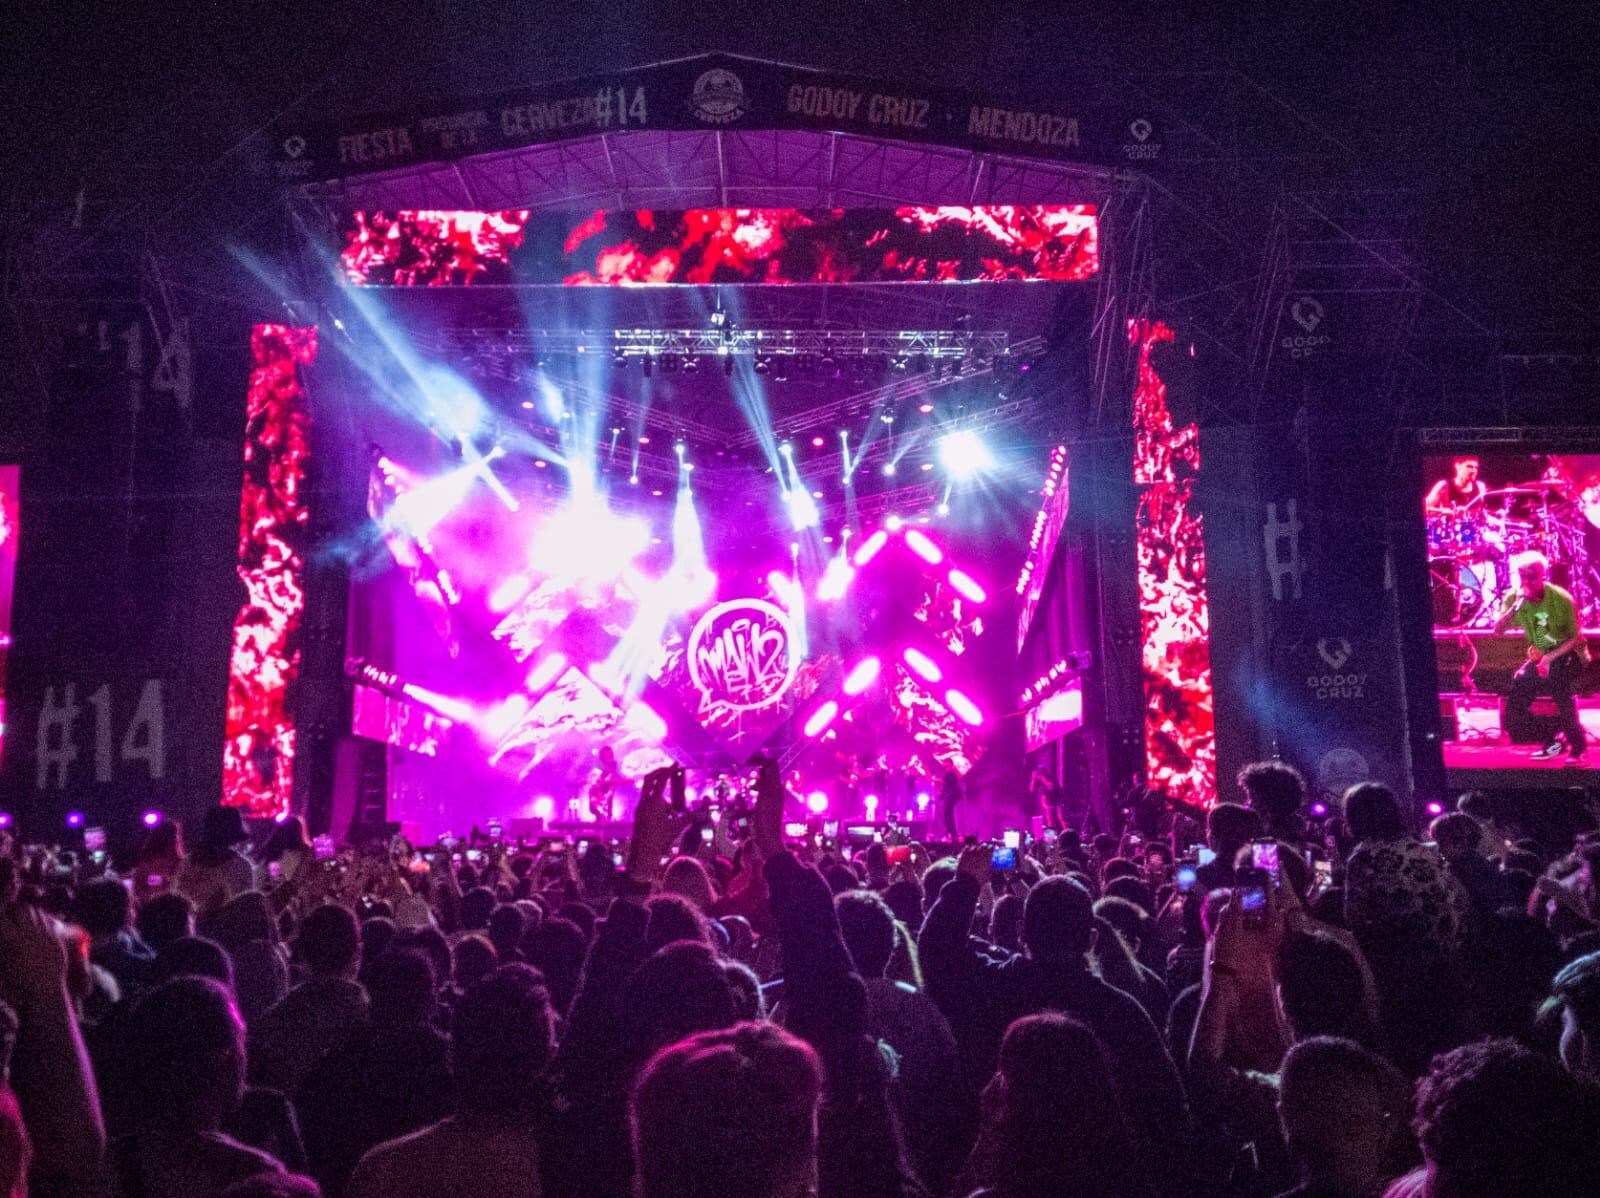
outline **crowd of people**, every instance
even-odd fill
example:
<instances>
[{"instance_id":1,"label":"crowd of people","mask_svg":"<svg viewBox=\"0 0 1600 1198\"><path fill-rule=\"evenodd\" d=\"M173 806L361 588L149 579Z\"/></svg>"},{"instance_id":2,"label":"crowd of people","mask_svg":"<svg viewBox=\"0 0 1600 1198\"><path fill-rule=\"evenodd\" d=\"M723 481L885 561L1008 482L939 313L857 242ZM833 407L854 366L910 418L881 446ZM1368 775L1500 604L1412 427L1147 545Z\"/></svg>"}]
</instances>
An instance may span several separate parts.
<instances>
[{"instance_id":1,"label":"crowd of people","mask_svg":"<svg viewBox=\"0 0 1600 1198\"><path fill-rule=\"evenodd\" d=\"M1557 846L1533 840L1484 795L1469 795L1414 836L1393 794L1375 783L1353 787L1329 818L1311 819L1302 778L1282 763L1252 765L1200 826L1170 813L1164 826L1024 842L1013 860L975 842L845 844L787 834L779 772L765 762L745 837L707 842L676 796L673 770L648 777L627 843L412 847L392 840L319 855L295 817L250 836L235 810L214 808L192 830L160 825L123 870L45 846L0 842L0 1195L118 1195L122 1198L711 1198L1071 1198L1378 1198L1464 1198L1595 1193L1600 1174L1600 831Z\"/></svg>"}]
</instances>

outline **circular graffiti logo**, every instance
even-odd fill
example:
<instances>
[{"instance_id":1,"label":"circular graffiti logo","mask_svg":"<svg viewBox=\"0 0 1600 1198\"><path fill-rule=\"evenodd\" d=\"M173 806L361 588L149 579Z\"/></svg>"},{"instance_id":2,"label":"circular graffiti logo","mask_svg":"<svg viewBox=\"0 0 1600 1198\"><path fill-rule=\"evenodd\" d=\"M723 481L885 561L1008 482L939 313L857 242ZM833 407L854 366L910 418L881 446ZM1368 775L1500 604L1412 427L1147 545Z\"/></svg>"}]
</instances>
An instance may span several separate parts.
<instances>
[{"instance_id":1,"label":"circular graffiti logo","mask_svg":"<svg viewBox=\"0 0 1600 1198\"><path fill-rule=\"evenodd\" d=\"M741 711L757 710L778 701L793 681L797 665L791 654L792 635L787 615L774 605L758 599L737 599L717 605L702 616L691 633L688 648L688 668L693 683L708 700Z\"/></svg>"},{"instance_id":2,"label":"circular graffiti logo","mask_svg":"<svg viewBox=\"0 0 1600 1198\"><path fill-rule=\"evenodd\" d=\"M739 77L726 69L714 68L701 74L692 88L691 106L695 116L702 121L711 124L728 124L740 118L747 108L747 97Z\"/></svg>"}]
</instances>

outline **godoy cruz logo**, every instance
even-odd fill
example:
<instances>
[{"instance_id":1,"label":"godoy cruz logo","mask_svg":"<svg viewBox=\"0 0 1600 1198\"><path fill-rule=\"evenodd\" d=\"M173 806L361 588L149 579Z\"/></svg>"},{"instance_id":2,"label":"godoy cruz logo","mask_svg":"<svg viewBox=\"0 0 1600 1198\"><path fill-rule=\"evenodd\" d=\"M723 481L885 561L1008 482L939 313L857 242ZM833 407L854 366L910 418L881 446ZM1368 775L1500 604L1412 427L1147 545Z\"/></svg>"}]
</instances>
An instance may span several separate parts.
<instances>
[{"instance_id":1,"label":"godoy cruz logo","mask_svg":"<svg viewBox=\"0 0 1600 1198\"><path fill-rule=\"evenodd\" d=\"M1322 304L1315 296L1303 295L1294 300L1289 313L1293 321L1303 332L1299 334L1286 334L1282 339L1282 346L1294 359L1301 359L1311 356L1318 348L1331 344L1331 336L1326 333L1317 334L1317 330L1324 322L1327 315Z\"/></svg>"},{"instance_id":2,"label":"godoy cruz logo","mask_svg":"<svg viewBox=\"0 0 1600 1198\"><path fill-rule=\"evenodd\" d=\"M1367 674L1363 672L1346 671L1345 668L1353 658L1353 647L1347 639L1342 637L1323 637L1316 642L1316 651L1323 663L1332 673L1308 673L1307 686L1318 700L1364 698Z\"/></svg>"},{"instance_id":3,"label":"godoy cruz logo","mask_svg":"<svg viewBox=\"0 0 1600 1198\"><path fill-rule=\"evenodd\" d=\"M1337 670L1341 668L1350 660L1352 648L1348 640L1340 638L1321 638L1317 643L1318 654L1330 669Z\"/></svg>"},{"instance_id":4,"label":"godoy cruz logo","mask_svg":"<svg viewBox=\"0 0 1600 1198\"><path fill-rule=\"evenodd\" d=\"M1154 131L1154 125L1147 118L1139 117L1130 122L1127 130L1134 141L1123 146L1126 159L1149 160L1157 158L1162 144L1150 140Z\"/></svg>"},{"instance_id":5,"label":"godoy cruz logo","mask_svg":"<svg viewBox=\"0 0 1600 1198\"><path fill-rule=\"evenodd\" d=\"M298 159L304 152L307 144L304 137L297 134L285 138L282 144L284 154L291 159Z\"/></svg>"}]
</instances>

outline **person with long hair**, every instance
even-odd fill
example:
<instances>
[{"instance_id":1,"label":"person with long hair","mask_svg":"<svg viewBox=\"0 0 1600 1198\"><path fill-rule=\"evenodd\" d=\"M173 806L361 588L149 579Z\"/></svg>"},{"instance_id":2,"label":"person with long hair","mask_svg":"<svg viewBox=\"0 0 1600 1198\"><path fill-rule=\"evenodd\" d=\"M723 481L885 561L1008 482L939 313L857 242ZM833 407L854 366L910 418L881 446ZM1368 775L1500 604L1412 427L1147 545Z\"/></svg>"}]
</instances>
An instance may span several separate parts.
<instances>
[{"instance_id":1,"label":"person with long hair","mask_svg":"<svg viewBox=\"0 0 1600 1198\"><path fill-rule=\"evenodd\" d=\"M315 860L314 848L309 839L304 819L297 815L290 815L275 825L259 854L260 864L263 873L269 873L272 863L278 864L278 881L293 883Z\"/></svg>"},{"instance_id":2,"label":"person with long hair","mask_svg":"<svg viewBox=\"0 0 1600 1198\"><path fill-rule=\"evenodd\" d=\"M1058 1013L1042 1013L1015 1020L1007 1030L1001 1046L998 1069L983 1093L983 1126L962 1185L955 1192L993 1198L1153 1198L1155 1187L1142 1165L1141 1147L1111 1076L1100 1041L1085 1024Z\"/></svg>"}]
</instances>

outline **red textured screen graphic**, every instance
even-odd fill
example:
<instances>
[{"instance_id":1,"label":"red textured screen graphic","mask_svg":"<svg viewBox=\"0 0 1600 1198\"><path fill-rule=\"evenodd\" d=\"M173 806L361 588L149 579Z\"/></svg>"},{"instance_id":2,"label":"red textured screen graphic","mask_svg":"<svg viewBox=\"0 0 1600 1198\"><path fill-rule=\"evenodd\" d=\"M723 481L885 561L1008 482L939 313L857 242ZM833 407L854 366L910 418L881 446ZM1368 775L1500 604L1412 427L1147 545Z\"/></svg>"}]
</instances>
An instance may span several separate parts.
<instances>
[{"instance_id":1,"label":"red textured screen graphic","mask_svg":"<svg viewBox=\"0 0 1600 1198\"><path fill-rule=\"evenodd\" d=\"M249 381L238 568L247 596L234 622L228 687L223 772L223 801L256 816L271 816L288 809L292 787L296 729L286 701L300 667L300 624L304 606L303 578L307 509L303 495L309 416L301 372L316 358L316 329L264 324L252 328L252 369Z\"/></svg>"},{"instance_id":2,"label":"red textured screen graphic","mask_svg":"<svg viewBox=\"0 0 1600 1198\"><path fill-rule=\"evenodd\" d=\"M354 213L345 232L341 260L346 277L351 283L402 286L466 285L485 282L505 282L510 251L520 243L528 211L487 212L418 210L390 213Z\"/></svg>"},{"instance_id":3,"label":"red textured screen graphic","mask_svg":"<svg viewBox=\"0 0 1600 1198\"><path fill-rule=\"evenodd\" d=\"M1135 482L1141 487L1136 526L1144 690L1147 708L1145 724L1148 784L1180 800L1209 806L1216 801L1216 750L1202 519L1194 503L1193 488L1200 471L1199 432L1194 424L1176 428L1167 404L1166 386L1152 362L1155 346L1174 341L1173 331L1161 321L1129 321L1129 339L1138 351L1138 373L1134 398Z\"/></svg>"},{"instance_id":4,"label":"red textured screen graphic","mask_svg":"<svg viewBox=\"0 0 1600 1198\"><path fill-rule=\"evenodd\" d=\"M418 211L353 213L343 229L342 262L347 279L359 285L409 286L482 284L655 285L1070 281L1087 279L1098 270L1098 231L1095 206L1078 204L811 210L750 208L598 211L588 214L515 211L497 213Z\"/></svg>"}]
</instances>

